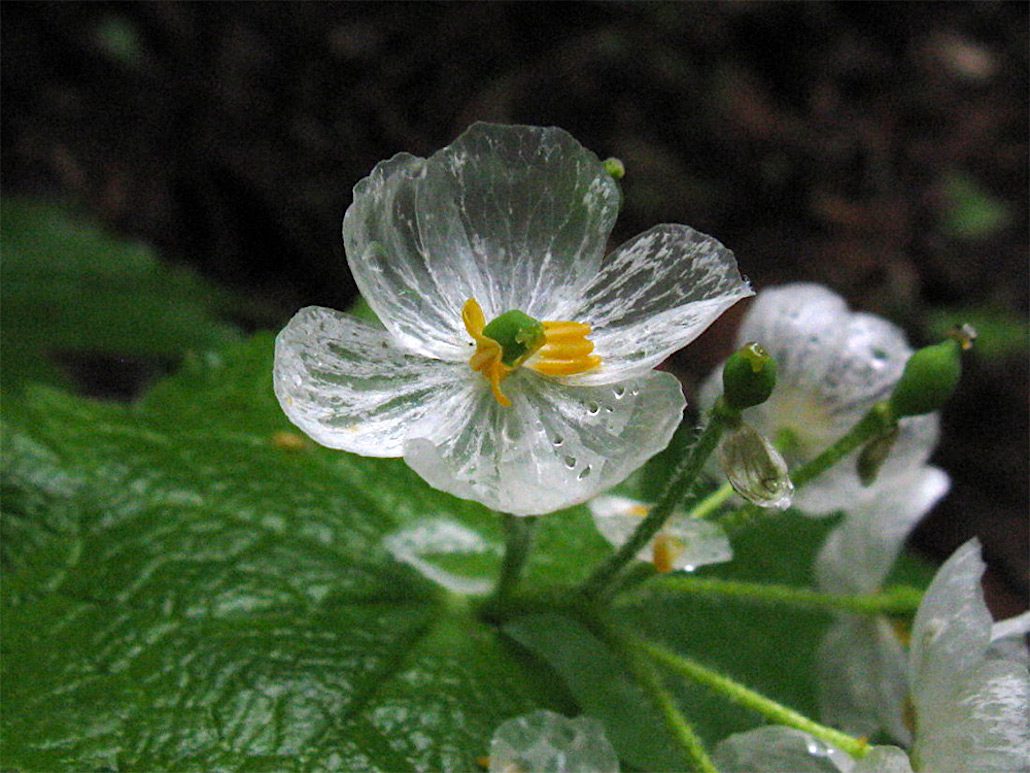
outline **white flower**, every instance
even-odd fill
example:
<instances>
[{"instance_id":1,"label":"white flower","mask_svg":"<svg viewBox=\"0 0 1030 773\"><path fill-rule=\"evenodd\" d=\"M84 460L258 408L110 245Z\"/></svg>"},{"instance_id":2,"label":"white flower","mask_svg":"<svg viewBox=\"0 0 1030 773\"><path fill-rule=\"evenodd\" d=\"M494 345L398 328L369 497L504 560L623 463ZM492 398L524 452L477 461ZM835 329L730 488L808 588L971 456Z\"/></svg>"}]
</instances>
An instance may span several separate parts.
<instances>
[{"instance_id":1,"label":"white flower","mask_svg":"<svg viewBox=\"0 0 1030 773\"><path fill-rule=\"evenodd\" d=\"M496 584L495 576L500 556L498 546L490 543L480 534L454 521L443 518L429 518L384 537L384 546L394 559L412 567L428 579L452 592L465 595L482 595L490 592ZM479 571L469 571L473 567Z\"/></svg>"},{"instance_id":2,"label":"white flower","mask_svg":"<svg viewBox=\"0 0 1030 773\"><path fill-rule=\"evenodd\" d=\"M799 282L761 291L738 332L738 345L757 341L777 362L777 385L768 401L742 412L745 419L780 448L791 467L809 460L846 433L876 402L888 398L912 351L900 329L876 315L849 311L843 299L825 287ZM855 473L857 451L795 494L794 505L811 514L823 514L850 507L856 499L869 495ZM936 415L909 417L900 422L900 434L876 486L891 487L890 477L924 464L936 443L938 426ZM702 402L711 406L721 389L719 370L704 385Z\"/></svg>"},{"instance_id":3,"label":"white flower","mask_svg":"<svg viewBox=\"0 0 1030 773\"><path fill-rule=\"evenodd\" d=\"M906 672L914 727L913 742L907 756L894 746L877 747L858 763L799 730L768 727L732 736L719 744L712 758L721 771L823 771L847 773L909 773L914 770L936 773L1003 772L1027 770L1030 765L1030 730L1026 713L1030 691L1025 636L1030 628L1030 615L993 625L979 584L984 568L976 539L963 544L942 566L927 591L915 618Z\"/></svg>"},{"instance_id":4,"label":"white flower","mask_svg":"<svg viewBox=\"0 0 1030 773\"><path fill-rule=\"evenodd\" d=\"M371 456L400 456L434 487L517 515L540 514L578 503L617 483L666 445L680 419L684 399L675 377L651 370L666 357L695 338L726 308L751 293L730 252L712 239L682 225L660 225L629 241L606 258L602 254L620 205L618 188L597 157L560 129L476 124L450 145L425 160L404 153L380 164L356 188L342 228L348 261L357 285L386 330L325 308L303 308L277 337L274 383L281 406L295 424L322 445Z\"/></svg>"},{"instance_id":5,"label":"white flower","mask_svg":"<svg viewBox=\"0 0 1030 773\"><path fill-rule=\"evenodd\" d=\"M722 528L711 522L694 518L682 512L674 512L657 535L650 540L637 554L637 560L652 562L660 573L681 570L691 571L699 566L729 561L732 557L732 549L728 538ZM649 512L650 505L622 496L606 495L593 498L588 504L596 529L614 546L619 547L626 542Z\"/></svg>"},{"instance_id":6,"label":"white flower","mask_svg":"<svg viewBox=\"0 0 1030 773\"><path fill-rule=\"evenodd\" d=\"M533 773L537 772L558 773L617 773L619 767L617 755L605 735L601 721L584 716L572 720L544 709L504 722L496 731L491 742L489 760L489 773Z\"/></svg>"},{"instance_id":7,"label":"white flower","mask_svg":"<svg viewBox=\"0 0 1030 773\"><path fill-rule=\"evenodd\" d=\"M906 746L912 739L904 720L907 695L907 656L897 631L886 617L841 614L828 630L817 656L820 692L820 718L855 735L871 737L882 730ZM876 487L875 496L857 502L825 542L815 562L816 585L821 591L839 594L867 594L879 591L912 529L949 489L948 475L937 468L921 466L894 478L892 487Z\"/></svg>"}]
</instances>

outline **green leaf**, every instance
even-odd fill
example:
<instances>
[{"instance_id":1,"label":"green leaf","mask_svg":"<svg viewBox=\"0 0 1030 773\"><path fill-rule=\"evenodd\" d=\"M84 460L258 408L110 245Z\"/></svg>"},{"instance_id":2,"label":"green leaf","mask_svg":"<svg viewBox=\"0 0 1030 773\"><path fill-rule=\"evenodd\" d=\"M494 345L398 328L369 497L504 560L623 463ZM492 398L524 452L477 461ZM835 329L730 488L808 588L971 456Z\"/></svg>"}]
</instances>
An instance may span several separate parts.
<instances>
[{"instance_id":1,"label":"green leaf","mask_svg":"<svg viewBox=\"0 0 1030 773\"><path fill-rule=\"evenodd\" d=\"M975 178L961 171L953 171L944 178L944 193L947 204L942 227L946 234L962 239L975 240L986 238L1006 227L1012 221L1012 214L1006 203L990 194Z\"/></svg>"},{"instance_id":2,"label":"green leaf","mask_svg":"<svg viewBox=\"0 0 1030 773\"><path fill-rule=\"evenodd\" d=\"M502 721L540 707L600 717L624 762L641 767L672 768L682 763L666 743L655 711L612 655L580 624L562 617L514 619L503 632L479 619L473 600L447 592L389 556L383 538L429 519L448 519L481 535L491 552L447 563L448 570L495 578L503 535L497 517L480 506L433 491L399 460L366 459L318 447L291 429L270 388L273 336L262 335L242 344L187 357L183 369L132 406L96 403L48 389L31 388L15 413L5 408L2 451L2 675L4 687L0 764L13 769L279 770L472 769ZM645 593L617 613L636 633L698 658L798 709L815 711L812 658L828 616L674 593ZM830 524L784 515L736 541L737 561L698 574L806 584L812 557ZM541 519L524 584L528 589L578 582L610 551L582 506ZM710 742L758 723L758 718L699 688L667 678L685 712Z\"/></svg>"},{"instance_id":3,"label":"green leaf","mask_svg":"<svg viewBox=\"0 0 1030 773\"><path fill-rule=\"evenodd\" d=\"M3 492L3 766L36 770L114 768L194 770L369 769L472 769L501 721L541 706L569 710L564 692L522 665L520 652L475 616L466 599L446 593L385 554L382 536L428 514L445 514L492 535L494 515L429 489L399 462L363 459L281 440L289 428L270 391L271 337L265 336L221 355L196 358L181 375L163 384L137 407L97 404L51 391L33 390L22 413L4 427Z\"/></svg>"},{"instance_id":4,"label":"green leaf","mask_svg":"<svg viewBox=\"0 0 1030 773\"><path fill-rule=\"evenodd\" d=\"M3 256L0 271L4 302L0 308L0 343L4 352L0 384L5 394L18 393L29 381L72 386L66 374L57 365L58 358L86 358L104 354L110 358L136 358L163 367L187 351L219 346L240 337L232 326L220 320L218 313L230 304L229 296L206 285L189 271L160 264L148 247L114 238L61 207L22 199L4 199L0 204L0 238Z\"/></svg>"}]
</instances>

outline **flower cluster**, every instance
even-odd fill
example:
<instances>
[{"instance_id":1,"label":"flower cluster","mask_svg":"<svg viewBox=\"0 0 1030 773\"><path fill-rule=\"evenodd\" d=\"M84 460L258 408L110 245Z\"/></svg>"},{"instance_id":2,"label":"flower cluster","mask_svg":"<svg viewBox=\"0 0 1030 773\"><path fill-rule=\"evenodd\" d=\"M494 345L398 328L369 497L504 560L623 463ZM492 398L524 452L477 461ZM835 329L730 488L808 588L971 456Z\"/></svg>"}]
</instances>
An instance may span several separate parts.
<instances>
[{"instance_id":1,"label":"flower cluster","mask_svg":"<svg viewBox=\"0 0 1030 773\"><path fill-rule=\"evenodd\" d=\"M330 309L311 307L299 311L277 338L274 376L275 392L287 416L318 443L368 456L400 456L434 487L516 515L541 514L578 503L614 485L666 446L681 417L684 401L677 379L652 368L695 338L728 307L751 293L731 253L715 240L682 225L659 225L603 256L621 202L617 184L600 160L561 129L477 124L427 160L402 153L376 167L357 187L342 226L347 258L357 285L384 327L376 327Z\"/></svg>"},{"instance_id":2,"label":"flower cluster","mask_svg":"<svg viewBox=\"0 0 1030 773\"><path fill-rule=\"evenodd\" d=\"M715 759L720 771L749 771L756 773L790 770L826 771L830 773L910 773L914 770L954 773L1023 770L1030 755L1030 730L1025 716L1030 684L1024 638L1030 627L1030 615L993 625L979 584L984 568L975 539L961 546L938 571L920 606L912 629L910 650L900 675L911 699L912 743L908 754L893 746L877 747L859 762L795 729L768 727L732 736L716 748ZM904 712L893 718L904 724Z\"/></svg>"},{"instance_id":3,"label":"flower cluster","mask_svg":"<svg viewBox=\"0 0 1030 773\"><path fill-rule=\"evenodd\" d=\"M743 412L744 419L777 446L792 468L807 461L847 432L874 404L889 397L912 351L899 328L876 315L850 311L842 298L823 286L799 283L762 290L746 316L738 333L739 345L758 341L777 363L777 386L768 400ZM857 452L794 495L794 505L808 514L819 515L847 509L856 502L873 495L876 487L899 488L895 478L925 464L936 442L939 422L934 414L903 419L890 454L890 462L875 487L864 487L856 470ZM702 390L702 404L712 405L722 390L718 371L708 379Z\"/></svg>"}]
</instances>

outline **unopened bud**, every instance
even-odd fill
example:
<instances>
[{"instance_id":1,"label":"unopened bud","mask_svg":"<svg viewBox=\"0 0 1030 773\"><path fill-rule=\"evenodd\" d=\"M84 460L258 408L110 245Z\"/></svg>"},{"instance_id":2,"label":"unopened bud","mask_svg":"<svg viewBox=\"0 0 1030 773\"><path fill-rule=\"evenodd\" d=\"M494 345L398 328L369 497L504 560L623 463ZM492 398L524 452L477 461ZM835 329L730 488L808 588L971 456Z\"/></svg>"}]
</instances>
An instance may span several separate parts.
<instances>
[{"instance_id":1,"label":"unopened bud","mask_svg":"<svg viewBox=\"0 0 1030 773\"><path fill-rule=\"evenodd\" d=\"M739 411L765 402L771 394L776 384L776 362L759 344L752 342L742 347L729 358L723 368L724 399L728 406Z\"/></svg>"},{"instance_id":2,"label":"unopened bud","mask_svg":"<svg viewBox=\"0 0 1030 773\"><path fill-rule=\"evenodd\" d=\"M961 354L963 350L970 348L975 337L975 332L970 326L966 325L956 329L947 340L922 348L910 357L894 390L890 400L895 416L899 418L929 413L940 409L953 393L961 376Z\"/></svg>"},{"instance_id":3,"label":"unopened bud","mask_svg":"<svg viewBox=\"0 0 1030 773\"><path fill-rule=\"evenodd\" d=\"M766 438L745 422L741 422L739 426L728 431L721 442L718 453L721 468L735 491L750 502L764 508L787 509L792 502L794 487L789 477L786 461Z\"/></svg>"},{"instance_id":4,"label":"unopened bud","mask_svg":"<svg viewBox=\"0 0 1030 773\"><path fill-rule=\"evenodd\" d=\"M623 163L620 159L614 157L610 157L603 162L605 169L610 176L617 181L622 179L625 175L625 167Z\"/></svg>"}]
</instances>

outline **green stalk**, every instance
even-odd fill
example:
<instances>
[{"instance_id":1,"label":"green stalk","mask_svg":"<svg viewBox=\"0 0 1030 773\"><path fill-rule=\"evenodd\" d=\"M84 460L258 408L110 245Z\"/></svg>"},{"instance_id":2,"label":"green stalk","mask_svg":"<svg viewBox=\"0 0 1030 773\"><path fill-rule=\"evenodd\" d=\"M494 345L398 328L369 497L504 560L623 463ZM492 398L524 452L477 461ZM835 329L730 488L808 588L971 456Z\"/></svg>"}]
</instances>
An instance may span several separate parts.
<instances>
[{"instance_id":1,"label":"green stalk","mask_svg":"<svg viewBox=\"0 0 1030 773\"><path fill-rule=\"evenodd\" d=\"M689 514L691 518L703 519L708 517L733 496L734 490L731 484L727 482L696 504L691 510Z\"/></svg>"},{"instance_id":2,"label":"green stalk","mask_svg":"<svg viewBox=\"0 0 1030 773\"><path fill-rule=\"evenodd\" d=\"M603 629L603 635L608 644L624 658L629 669L640 686L652 701L664 720L667 727L691 763L693 769L701 773L719 773L708 754L703 742L690 723L675 704L675 700L661 682L660 677L648 661L642 657L634 640L630 640L612 627L605 625Z\"/></svg>"},{"instance_id":3,"label":"green stalk","mask_svg":"<svg viewBox=\"0 0 1030 773\"><path fill-rule=\"evenodd\" d=\"M634 643L640 650L675 673L688 678L726 696L729 700L763 715L772 722L801 730L857 758L865 757L870 749L868 742L816 722L801 714L693 660L669 651L663 647L637 639Z\"/></svg>"},{"instance_id":4,"label":"green stalk","mask_svg":"<svg viewBox=\"0 0 1030 773\"><path fill-rule=\"evenodd\" d=\"M836 610L865 615L910 615L916 612L922 597L921 591L912 587L898 586L877 593L858 595L838 595L785 585L743 582L710 578L702 578L670 574L652 578L649 587L658 587L705 595L727 596L761 603L778 604L811 609Z\"/></svg>"},{"instance_id":5,"label":"green stalk","mask_svg":"<svg viewBox=\"0 0 1030 773\"><path fill-rule=\"evenodd\" d=\"M889 430L895 423L889 403L885 401L873 406L865 416L844 435L813 459L790 472L790 476L796 491L832 467L867 442ZM718 521L728 532L749 524L766 511L753 504L747 504L730 513Z\"/></svg>"},{"instance_id":6,"label":"green stalk","mask_svg":"<svg viewBox=\"0 0 1030 773\"><path fill-rule=\"evenodd\" d=\"M520 517L504 513L502 517L506 534L506 547L499 578L493 596L497 603L503 603L517 586L531 546L533 531L537 519L533 517Z\"/></svg>"},{"instance_id":7,"label":"green stalk","mask_svg":"<svg viewBox=\"0 0 1030 773\"><path fill-rule=\"evenodd\" d=\"M582 590L587 597L596 598L603 596L606 588L616 576L659 531L671 515L674 509L688 492L703 468L709 456L714 452L723 433L729 423L738 419L739 413L725 406L720 398L713 410L709 421L698 440L690 448L685 459L676 468L659 499L628 540L583 583Z\"/></svg>"}]
</instances>

